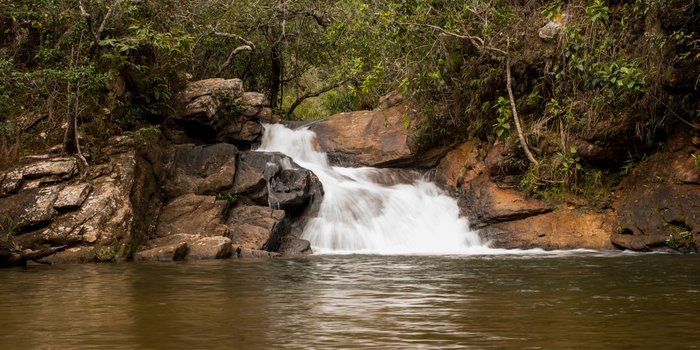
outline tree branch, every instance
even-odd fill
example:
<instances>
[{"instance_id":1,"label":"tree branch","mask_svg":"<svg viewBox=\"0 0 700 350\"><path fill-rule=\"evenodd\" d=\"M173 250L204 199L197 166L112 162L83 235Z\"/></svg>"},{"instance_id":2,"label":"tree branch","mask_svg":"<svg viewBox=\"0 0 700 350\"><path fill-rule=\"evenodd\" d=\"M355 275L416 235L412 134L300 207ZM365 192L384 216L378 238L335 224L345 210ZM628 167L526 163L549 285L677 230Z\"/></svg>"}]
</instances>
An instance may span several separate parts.
<instances>
[{"instance_id":1,"label":"tree branch","mask_svg":"<svg viewBox=\"0 0 700 350\"><path fill-rule=\"evenodd\" d=\"M216 76L218 76L222 73L224 69L228 67L237 54L242 51L253 51L252 47L248 45L244 45L237 47L231 51L226 61L221 65L216 74Z\"/></svg>"},{"instance_id":2,"label":"tree branch","mask_svg":"<svg viewBox=\"0 0 700 350\"><path fill-rule=\"evenodd\" d=\"M288 115L292 115L293 111L305 100L312 97L316 97L324 93L332 90L339 87L344 84L350 81L352 79L346 79L337 83L326 86L316 91L310 92L304 94L295 101L292 104L287 112Z\"/></svg>"},{"instance_id":3,"label":"tree branch","mask_svg":"<svg viewBox=\"0 0 700 350\"><path fill-rule=\"evenodd\" d=\"M469 35L465 35L449 31L441 27L435 25L424 23L416 23L410 22L408 23L400 23L403 25L412 25L423 26L435 29L446 35L468 40L475 46L480 49L485 50L493 51L500 54L507 55L506 51L504 51L498 48L486 45L485 40L481 37Z\"/></svg>"},{"instance_id":4,"label":"tree branch","mask_svg":"<svg viewBox=\"0 0 700 350\"><path fill-rule=\"evenodd\" d=\"M510 60L509 56L506 56L506 67L507 85L507 89L511 106L512 113L515 123L520 143L529 161L536 166L539 165L538 161L535 159L530 150L525 139L518 115L517 113L515 101L511 85L511 77Z\"/></svg>"}]
</instances>

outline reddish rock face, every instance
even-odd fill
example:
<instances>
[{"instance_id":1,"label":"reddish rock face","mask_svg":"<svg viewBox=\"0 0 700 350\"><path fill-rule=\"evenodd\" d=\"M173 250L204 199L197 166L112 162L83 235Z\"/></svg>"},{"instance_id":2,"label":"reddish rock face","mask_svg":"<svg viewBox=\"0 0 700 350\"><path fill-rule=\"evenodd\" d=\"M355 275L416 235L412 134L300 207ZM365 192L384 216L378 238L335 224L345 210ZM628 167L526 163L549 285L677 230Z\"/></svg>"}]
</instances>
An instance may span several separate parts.
<instances>
[{"instance_id":1,"label":"reddish rock face","mask_svg":"<svg viewBox=\"0 0 700 350\"><path fill-rule=\"evenodd\" d=\"M405 104L381 110L341 113L315 123L309 128L317 134L318 142L322 149L327 152L332 163L345 166L406 167L427 167L435 165L440 157L445 154L445 149L434 150L417 154L411 150L410 139L409 135L413 132L412 125L415 119L415 111Z\"/></svg>"},{"instance_id":2,"label":"reddish rock face","mask_svg":"<svg viewBox=\"0 0 700 350\"><path fill-rule=\"evenodd\" d=\"M440 162L436 168L435 177L435 182L444 187L455 189L463 187L484 173L485 167L484 162L485 146L480 140L470 140L457 148L449 152Z\"/></svg>"},{"instance_id":3,"label":"reddish rock face","mask_svg":"<svg viewBox=\"0 0 700 350\"><path fill-rule=\"evenodd\" d=\"M503 248L533 248L556 249L612 249L613 246L610 241L610 233L612 229L612 215L608 212L601 213L576 209L572 210L564 207L560 207L551 212L522 219L495 224L481 231L483 237L489 241L492 247Z\"/></svg>"}]
</instances>

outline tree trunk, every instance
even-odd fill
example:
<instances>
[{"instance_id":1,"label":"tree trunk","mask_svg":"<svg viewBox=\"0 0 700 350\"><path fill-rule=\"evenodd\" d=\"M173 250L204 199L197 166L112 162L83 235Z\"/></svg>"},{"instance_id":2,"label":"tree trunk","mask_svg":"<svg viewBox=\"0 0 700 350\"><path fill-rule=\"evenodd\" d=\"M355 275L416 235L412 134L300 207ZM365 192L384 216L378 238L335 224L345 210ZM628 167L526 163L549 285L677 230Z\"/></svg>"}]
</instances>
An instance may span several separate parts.
<instances>
[{"instance_id":1,"label":"tree trunk","mask_svg":"<svg viewBox=\"0 0 700 350\"><path fill-rule=\"evenodd\" d=\"M271 75L269 84L270 92L269 100L273 109L279 106L278 100L279 96L280 89L282 81L282 70L283 64L281 48L280 49L279 44L274 44L271 48L272 75Z\"/></svg>"}]
</instances>

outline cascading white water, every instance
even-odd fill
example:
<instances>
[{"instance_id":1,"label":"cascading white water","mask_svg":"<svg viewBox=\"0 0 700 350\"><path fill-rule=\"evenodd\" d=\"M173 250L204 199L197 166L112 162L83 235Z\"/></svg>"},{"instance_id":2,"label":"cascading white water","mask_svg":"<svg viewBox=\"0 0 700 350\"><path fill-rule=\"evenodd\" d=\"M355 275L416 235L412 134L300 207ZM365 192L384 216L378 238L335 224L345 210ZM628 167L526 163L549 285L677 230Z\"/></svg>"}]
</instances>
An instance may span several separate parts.
<instances>
[{"instance_id":1,"label":"cascading white water","mask_svg":"<svg viewBox=\"0 0 700 350\"><path fill-rule=\"evenodd\" d=\"M455 200L441 192L434 184L424 180L417 180L410 184L385 185L374 181L388 171L374 168L347 168L330 166L325 153L316 149L315 134L306 128L294 131L276 123L276 125L266 125L262 143L259 150L280 152L289 156L298 164L314 172L322 183L325 193L318 216L310 221L304 231L302 238L309 240L315 252L326 253L424 254L458 254L483 252L488 249L482 243L476 233L469 230L467 220L459 217L459 209Z\"/></svg>"}]
</instances>

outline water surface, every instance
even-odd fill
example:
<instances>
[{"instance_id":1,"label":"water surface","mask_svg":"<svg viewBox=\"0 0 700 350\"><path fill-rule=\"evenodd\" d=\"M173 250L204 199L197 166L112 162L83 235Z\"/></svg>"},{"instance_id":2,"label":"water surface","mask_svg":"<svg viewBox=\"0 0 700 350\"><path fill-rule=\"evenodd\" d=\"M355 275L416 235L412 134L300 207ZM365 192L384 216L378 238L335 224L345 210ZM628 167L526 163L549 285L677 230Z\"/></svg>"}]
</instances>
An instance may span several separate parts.
<instances>
[{"instance_id":1,"label":"water surface","mask_svg":"<svg viewBox=\"0 0 700 350\"><path fill-rule=\"evenodd\" d=\"M699 348L700 338L700 257L696 255L639 255L578 253L561 256L523 255L465 256L322 256L254 262L227 260L177 263L38 266L0 270L0 349L332 349L342 348L375 349L684 349Z\"/></svg>"}]
</instances>

